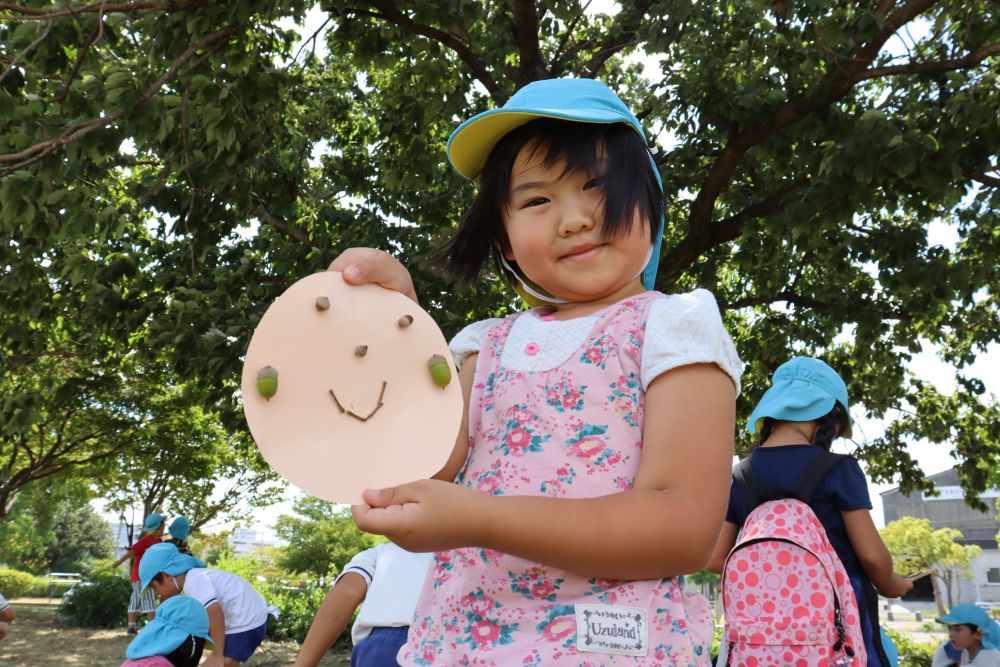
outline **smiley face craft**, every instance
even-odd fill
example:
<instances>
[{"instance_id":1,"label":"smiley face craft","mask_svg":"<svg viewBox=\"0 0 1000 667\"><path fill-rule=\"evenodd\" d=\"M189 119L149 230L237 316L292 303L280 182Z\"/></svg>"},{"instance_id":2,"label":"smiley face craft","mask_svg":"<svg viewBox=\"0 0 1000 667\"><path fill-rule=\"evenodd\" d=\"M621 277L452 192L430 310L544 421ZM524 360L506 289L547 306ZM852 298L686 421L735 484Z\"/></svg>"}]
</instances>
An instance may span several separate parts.
<instances>
[{"instance_id":1,"label":"smiley face craft","mask_svg":"<svg viewBox=\"0 0 1000 667\"><path fill-rule=\"evenodd\" d=\"M445 337L431 317L408 297L375 285L347 286L339 272L328 271L307 276L291 286L268 308L251 337L244 363L241 385L246 422L265 460L285 479L314 496L334 502L358 504L365 488L381 488L429 477L442 467L454 445L462 416L463 397Z\"/></svg>"}]
</instances>

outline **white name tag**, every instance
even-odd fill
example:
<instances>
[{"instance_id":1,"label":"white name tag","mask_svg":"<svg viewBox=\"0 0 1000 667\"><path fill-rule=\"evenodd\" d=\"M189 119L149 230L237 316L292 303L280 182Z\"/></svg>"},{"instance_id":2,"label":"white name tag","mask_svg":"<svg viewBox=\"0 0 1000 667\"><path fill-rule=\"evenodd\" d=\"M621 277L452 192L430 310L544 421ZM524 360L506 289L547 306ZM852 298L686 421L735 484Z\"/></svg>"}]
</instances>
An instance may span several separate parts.
<instances>
[{"instance_id":1,"label":"white name tag","mask_svg":"<svg viewBox=\"0 0 1000 667\"><path fill-rule=\"evenodd\" d=\"M577 604L575 608L577 627L576 650L583 652L593 652L637 656L645 656L648 650L648 630L647 613L645 609L623 606L597 604L593 605Z\"/></svg>"}]
</instances>

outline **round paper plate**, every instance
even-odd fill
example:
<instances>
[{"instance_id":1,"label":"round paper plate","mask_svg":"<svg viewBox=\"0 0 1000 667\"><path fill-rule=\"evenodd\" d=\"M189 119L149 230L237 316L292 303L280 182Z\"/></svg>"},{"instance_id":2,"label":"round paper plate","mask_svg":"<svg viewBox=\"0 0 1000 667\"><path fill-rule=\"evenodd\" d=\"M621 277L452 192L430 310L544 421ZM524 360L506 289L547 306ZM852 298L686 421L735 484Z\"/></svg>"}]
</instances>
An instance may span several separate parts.
<instances>
[{"instance_id":1,"label":"round paper plate","mask_svg":"<svg viewBox=\"0 0 1000 667\"><path fill-rule=\"evenodd\" d=\"M316 497L336 502L358 504L364 489L391 486L432 476L444 465L454 445L462 415L463 401L461 389L444 336L431 317L408 297L375 285L348 286L338 272L327 271L308 276L292 285L268 308L251 338L245 358L241 385L245 416L251 432L265 460L285 479ZM266 366L277 372L277 390L268 399L260 392L258 376ZM428 362L434 355L439 355L436 382ZM442 373L451 377L448 385L440 386Z\"/></svg>"}]
</instances>

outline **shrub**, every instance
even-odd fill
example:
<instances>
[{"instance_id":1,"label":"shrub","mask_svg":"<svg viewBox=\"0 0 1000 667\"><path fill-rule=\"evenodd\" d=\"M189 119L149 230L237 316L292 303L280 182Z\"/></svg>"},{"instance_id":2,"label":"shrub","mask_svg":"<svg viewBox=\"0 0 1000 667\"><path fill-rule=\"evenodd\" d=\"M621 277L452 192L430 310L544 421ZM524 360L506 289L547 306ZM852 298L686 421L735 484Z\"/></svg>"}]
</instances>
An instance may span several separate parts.
<instances>
[{"instance_id":1,"label":"shrub","mask_svg":"<svg viewBox=\"0 0 1000 667\"><path fill-rule=\"evenodd\" d=\"M302 643L319 608L330 587L316 583L309 583L300 587L276 586L268 587L263 593L267 603L280 609L280 616L268 629L268 637L275 640L290 640ZM353 623L353 619L334 646L339 649L349 650L351 645L350 628Z\"/></svg>"},{"instance_id":2,"label":"shrub","mask_svg":"<svg viewBox=\"0 0 1000 667\"><path fill-rule=\"evenodd\" d=\"M899 655L899 667L925 667L931 664L937 644L918 642L911 640L908 635L885 628L886 632L896 645Z\"/></svg>"},{"instance_id":3,"label":"shrub","mask_svg":"<svg viewBox=\"0 0 1000 667\"><path fill-rule=\"evenodd\" d=\"M130 582L123 577L103 574L96 574L84 582L75 586L59 607L59 611L69 625L80 627L114 628L126 625L126 612L131 592Z\"/></svg>"},{"instance_id":4,"label":"shrub","mask_svg":"<svg viewBox=\"0 0 1000 667\"><path fill-rule=\"evenodd\" d=\"M0 591L5 597L9 599L23 596L30 591L34 582L34 576L30 574L11 569L0 568Z\"/></svg>"},{"instance_id":5,"label":"shrub","mask_svg":"<svg viewBox=\"0 0 1000 667\"><path fill-rule=\"evenodd\" d=\"M25 595L26 597L37 598L62 598L64 594L72 588L74 584L67 582L53 582L45 576L35 576L30 589Z\"/></svg>"}]
</instances>

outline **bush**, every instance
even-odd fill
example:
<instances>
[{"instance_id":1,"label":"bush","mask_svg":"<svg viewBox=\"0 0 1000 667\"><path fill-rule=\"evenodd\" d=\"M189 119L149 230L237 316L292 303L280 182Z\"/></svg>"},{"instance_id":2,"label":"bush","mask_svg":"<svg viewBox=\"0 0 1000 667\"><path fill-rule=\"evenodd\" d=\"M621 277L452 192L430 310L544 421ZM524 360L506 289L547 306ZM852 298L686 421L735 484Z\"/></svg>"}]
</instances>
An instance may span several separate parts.
<instances>
[{"instance_id":1,"label":"bush","mask_svg":"<svg viewBox=\"0 0 1000 667\"><path fill-rule=\"evenodd\" d=\"M10 599L24 596L32 588L34 581L34 576L30 574L11 569L0 568L0 591L6 598Z\"/></svg>"},{"instance_id":2,"label":"bush","mask_svg":"<svg viewBox=\"0 0 1000 667\"><path fill-rule=\"evenodd\" d=\"M899 655L899 667L925 667L931 664L937 645L932 643L919 643L912 640L905 634L885 628L886 632L896 645Z\"/></svg>"},{"instance_id":3,"label":"bush","mask_svg":"<svg viewBox=\"0 0 1000 667\"><path fill-rule=\"evenodd\" d=\"M44 576L35 576L30 589L25 595L26 597L37 598L62 598L64 594L72 588L75 584L68 582L53 582Z\"/></svg>"},{"instance_id":4,"label":"bush","mask_svg":"<svg viewBox=\"0 0 1000 667\"><path fill-rule=\"evenodd\" d=\"M98 574L75 586L59 607L59 611L69 625L80 627L114 628L126 625L126 613L131 591L130 582L121 576Z\"/></svg>"},{"instance_id":5,"label":"bush","mask_svg":"<svg viewBox=\"0 0 1000 667\"><path fill-rule=\"evenodd\" d=\"M268 637L278 641L289 640L301 643L304 639L319 607L327 594L329 587L315 583L310 583L297 588L285 586L273 586L266 589L263 594L267 602L280 610L280 616L268 629ZM349 650L351 646L350 629L354 619L334 645L338 649Z\"/></svg>"}]
</instances>

